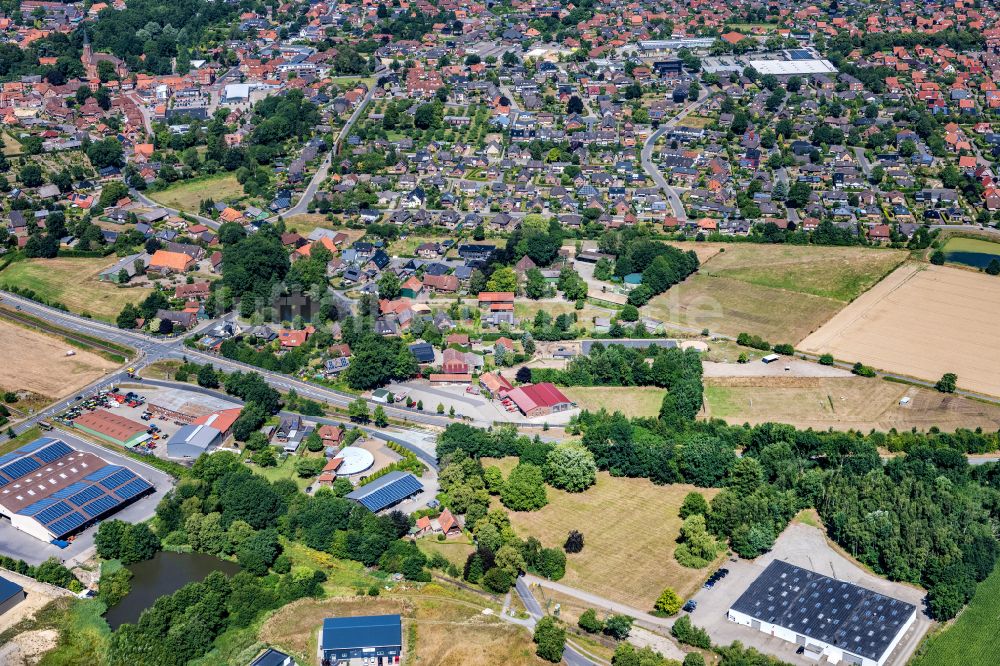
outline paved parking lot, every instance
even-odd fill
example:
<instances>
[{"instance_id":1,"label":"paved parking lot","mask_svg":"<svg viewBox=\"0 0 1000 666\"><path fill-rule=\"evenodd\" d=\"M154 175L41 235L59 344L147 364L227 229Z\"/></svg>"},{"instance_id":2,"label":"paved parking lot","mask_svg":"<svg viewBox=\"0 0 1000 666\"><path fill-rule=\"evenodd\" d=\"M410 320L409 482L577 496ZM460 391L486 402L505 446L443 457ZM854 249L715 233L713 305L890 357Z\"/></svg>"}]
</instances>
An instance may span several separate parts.
<instances>
[{"instance_id":1,"label":"paved parking lot","mask_svg":"<svg viewBox=\"0 0 1000 666\"><path fill-rule=\"evenodd\" d=\"M511 413L504 410L498 401L490 401L484 396L466 392L466 384L440 384L434 385L422 380L393 384L385 388L397 396L404 392L415 402L422 400L425 412L436 413L438 404L443 404L446 415L453 406L457 415L491 423L497 421L521 420L523 416L518 412Z\"/></svg>"},{"instance_id":2,"label":"paved parking lot","mask_svg":"<svg viewBox=\"0 0 1000 666\"><path fill-rule=\"evenodd\" d=\"M101 446L87 442L61 429L56 429L49 435L61 438L73 448L94 453L110 463L127 467L153 484L156 491L110 516L133 523L146 520L154 515L156 506L162 498L174 485L174 479L163 472ZM71 544L63 549L41 541L13 527L8 519L0 519L0 552L11 557L24 560L30 564L38 564L51 557L56 557L69 565L81 562L89 556L97 526L92 526L77 535Z\"/></svg>"},{"instance_id":3,"label":"paved parking lot","mask_svg":"<svg viewBox=\"0 0 1000 666\"><path fill-rule=\"evenodd\" d=\"M887 666L904 666L933 622L924 611L924 592L909 585L891 582L869 573L849 560L828 544L822 530L794 522L784 531L770 552L753 561L741 559L723 564L731 573L719 582L711 590L701 589L693 597L698 603L698 608L690 615L694 624L706 629L715 644L727 645L736 640L792 664L810 665L817 662L796 654L797 645L729 621L726 616L729 608L766 567L776 558L824 575L849 582L917 605L917 619L886 662Z\"/></svg>"}]
</instances>

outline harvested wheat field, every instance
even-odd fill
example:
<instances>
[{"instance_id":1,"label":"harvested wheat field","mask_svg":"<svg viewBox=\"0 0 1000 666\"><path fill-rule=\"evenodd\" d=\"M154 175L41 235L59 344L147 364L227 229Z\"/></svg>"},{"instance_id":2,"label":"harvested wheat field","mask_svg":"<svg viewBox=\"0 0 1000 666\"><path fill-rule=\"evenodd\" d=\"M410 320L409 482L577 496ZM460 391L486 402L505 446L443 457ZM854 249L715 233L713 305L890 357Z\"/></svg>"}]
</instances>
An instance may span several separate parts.
<instances>
[{"instance_id":1,"label":"harvested wheat field","mask_svg":"<svg viewBox=\"0 0 1000 666\"><path fill-rule=\"evenodd\" d=\"M942 266L908 264L900 268L870 291L864 294L797 346L806 352L833 354L836 358L847 361L859 361L884 371L934 381L947 372L957 373L959 388L1000 396L1000 357L995 346L996 332L1000 324L1000 279L984 274Z\"/></svg>"},{"instance_id":2,"label":"harvested wheat field","mask_svg":"<svg viewBox=\"0 0 1000 666\"><path fill-rule=\"evenodd\" d=\"M25 390L55 399L72 393L117 367L115 363L91 352L77 348L58 338L21 327L4 320L0 320L0 348L8 350L0 367L0 388L6 391ZM65 355L70 349L76 353L71 356Z\"/></svg>"},{"instance_id":3,"label":"harvested wheat field","mask_svg":"<svg viewBox=\"0 0 1000 666\"><path fill-rule=\"evenodd\" d=\"M606 472L598 472L596 484L584 492L571 493L547 487L549 504L535 512L508 512L518 537L535 536L546 547L561 547L570 530L583 532L586 543L581 553L568 555L566 574L561 583L637 608L651 610L656 599L665 587L672 587L685 599L701 585L708 569L689 569L681 566L673 557L681 524L678 512L685 495L693 490L700 492L709 500L719 491L680 484L657 486L647 479L614 477Z\"/></svg>"},{"instance_id":4,"label":"harvested wheat field","mask_svg":"<svg viewBox=\"0 0 1000 666\"><path fill-rule=\"evenodd\" d=\"M787 423L799 428L847 430L908 430L914 427L923 431L935 426L943 431L980 427L991 431L1000 427L1000 408L958 396L881 380L856 377L762 377L726 377L706 378L705 397L706 406L704 416L723 419L732 424L775 422ZM904 405L899 404L905 396L910 401Z\"/></svg>"},{"instance_id":5,"label":"harvested wheat field","mask_svg":"<svg viewBox=\"0 0 1000 666\"><path fill-rule=\"evenodd\" d=\"M369 598L302 599L282 608L263 624L260 635L261 640L289 652L302 664L316 664L319 630L325 617L400 613L403 619L403 650L405 662L445 666L472 664L487 666L533 666L545 663L535 656L530 634L526 629L506 623L494 615L483 615L484 606L477 598L451 591L432 583L412 592Z\"/></svg>"}]
</instances>

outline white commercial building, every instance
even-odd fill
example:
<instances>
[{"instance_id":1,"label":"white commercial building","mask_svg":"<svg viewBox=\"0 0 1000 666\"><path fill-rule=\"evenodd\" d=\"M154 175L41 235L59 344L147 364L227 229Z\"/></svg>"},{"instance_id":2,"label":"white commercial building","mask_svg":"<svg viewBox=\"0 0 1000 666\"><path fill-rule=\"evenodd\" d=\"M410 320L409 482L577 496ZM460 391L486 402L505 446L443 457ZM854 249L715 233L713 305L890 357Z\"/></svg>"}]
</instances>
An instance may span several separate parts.
<instances>
[{"instance_id":1,"label":"white commercial building","mask_svg":"<svg viewBox=\"0 0 1000 666\"><path fill-rule=\"evenodd\" d=\"M728 610L729 620L803 647L807 656L818 661L823 658L834 664L842 663L860 666L883 666L894 649L916 619L916 607L912 604L775 559Z\"/></svg>"}]
</instances>

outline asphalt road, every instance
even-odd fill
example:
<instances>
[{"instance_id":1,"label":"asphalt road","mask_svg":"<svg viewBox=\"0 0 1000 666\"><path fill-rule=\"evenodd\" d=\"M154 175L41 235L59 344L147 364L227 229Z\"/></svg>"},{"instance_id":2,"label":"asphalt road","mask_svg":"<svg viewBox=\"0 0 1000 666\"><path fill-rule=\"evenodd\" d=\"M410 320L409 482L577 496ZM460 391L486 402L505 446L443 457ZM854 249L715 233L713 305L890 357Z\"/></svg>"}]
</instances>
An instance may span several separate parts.
<instances>
[{"instance_id":1,"label":"asphalt road","mask_svg":"<svg viewBox=\"0 0 1000 666\"><path fill-rule=\"evenodd\" d=\"M62 439L76 449L93 453L112 464L125 466L154 484L156 491L112 515L116 518L133 523L145 521L153 516L160 500L174 486L174 480L168 474L144 463L125 456L112 450L86 441L75 436L72 431L57 428L49 435ZM36 565L51 557L65 561L70 565L83 561L89 556L96 528L92 526L81 532L67 548L63 549L41 541L12 527L9 520L3 519L0 523L0 552Z\"/></svg>"},{"instance_id":2,"label":"asphalt road","mask_svg":"<svg viewBox=\"0 0 1000 666\"><path fill-rule=\"evenodd\" d=\"M532 619L533 624L546 615L541 606L532 594L524 576L519 576L516 581L515 588L518 595ZM571 666L590 666L595 663L581 654L569 643L567 643L563 655L563 662Z\"/></svg>"},{"instance_id":3,"label":"asphalt road","mask_svg":"<svg viewBox=\"0 0 1000 666\"><path fill-rule=\"evenodd\" d=\"M686 116L699 108L708 99L707 92L705 97L699 101L686 107L679 113L669 120L661 124L648 138L642 148L640 155L641 164L646 173L663 192L667 197L673 211L674 217L683 222L688 219L683 203L676 189L669 185L659 168L652 160L652 153L658 139L675 126Z\"/></svg>"}]
</instances>

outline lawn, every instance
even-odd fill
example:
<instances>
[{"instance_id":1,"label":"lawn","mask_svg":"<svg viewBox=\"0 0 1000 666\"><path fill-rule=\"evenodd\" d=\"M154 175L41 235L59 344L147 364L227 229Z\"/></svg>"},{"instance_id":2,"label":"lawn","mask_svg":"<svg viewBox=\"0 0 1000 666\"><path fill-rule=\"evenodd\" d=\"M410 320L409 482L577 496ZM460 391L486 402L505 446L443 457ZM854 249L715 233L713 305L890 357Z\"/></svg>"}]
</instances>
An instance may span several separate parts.
<instances>
[{"instance_id":1,"label":"lawn","mask_svg":"<svg viewBox=\"0 0 1000 666\"><path fill-rule=\"evenodd\" d=\"M988 666L997 663L997 655L1000 651L1000 634L996 630L997 619L1000 614L1000 567L996 567L988 578L979 585L971 602L952 625L925 641L922 654L911 661L912 666Z\"/></svg>"},{"instance_id":2,"label":"lawn","mask_svg":"<svg viewBox=\"0 0 1000 666\"><path fill-rule=\"evenodd\" d=\"M575 313L577 317L577 325L587 328L592 328L594 317L611 317L615 311L609 308L602 308L586 304L582 310L575 310L575 302L559 300L534 301L527 299L518 299L515 303L515 316L519 319L533 320L539 310L543 310L554 318L562 314L570 314Z\"/></svg>"},{"instance_id":3,"label":"lawn","mask_svg":"<svg viewBox=\"0 0 1000 666\"><path fill-rule=\"evenodd\" d=\"M496 616L482 614L485 605L481 597L446 589L436 584L428 584L415 589L386 594L384 589L379 597L332 598L321 600L303 599L282 608L263 624L260 636L261 640L288 652L303 664L315 663L318 635L323 618L330 617L398 613L403 617L403 647L406 663L451 665L472 664L487 666L518 666L539 665L545 663L535 656L530 634L524 629L504 622Z\"/></svg>"},{"instance_id":4,"label":"lawn","mask_svg":"<svg viewBox=\"0 0 1000 666\"><path fill-rule=\"evenodd\" d=\"M283 461L279 461L278 465L274 467L261 467L257 465L250 465L253 472L262 476L272 482L280 480L292 480L297 484L300 490L304 490L315 478L300 478L295 471L295 464L301 457L294 455L288 455Z\"/></svg>"},{"instance_id":5,"label":"lawn","mask_svg":"<svg viewBox=\"0 0 1000 666\"><path fill-rule=\"evenodd\" d=\"M0 455L4 455L13 451L41 437L42 433L41 429L36 426L25 431L13 439L8 439L0 445Z\"/></svg>"},{"instance_id":6,"label":"lawn","mask_svg":"<svg viewBox=\"0 0 1000 666\"><path fill-rule=\"evenodd\" d=\"M906 251L852 247L823 247L767 244L735 244L714 256L704 264L701 272L708 275L732 278L754 285L828 298L844 302L850 302L869 289L904 261L907 256Z\"/></svg>"},{"instance_id":7,"label":"lawn","mask_svg":"<svg viewBox=\"0 0 1000 666\"><path fill-rule=\"evenodd\" d=\"M1000 426L1000 407L957 396L949 396L934 391L886 381L856 377L733 377L735 378L706 378L705 397L709 416L723 419L732 424L775 422L789 423L801 429L869 430L910 429L927 430L934 426L944 431L981 427L990 431ZM910 398L909 404L900 406L899 401L904 395Z\"/></svg>"},{"instance_id":8,"label":"lawn","mask_svg":"<svg viewBox=\"0 0 1000 666\"><path fill-rule=\"evenodd\" d=\"M519 537L535 536L546 547L561 547L570 531L576 529L584 534L585 546L581 553L568 555L567 571L562 583L641 609L652 609L654 602L665 587L672 587L683 597L688 597L700 586L706 570L685 569L672 557L681 523L678 510L686 494L696 489L710 499L719 491L712 489L698 489L686 484L658 486L647 479L613 477L601 471L594 486L579 494L547 488L549 504L536 512L510 512L511 521Z\"/></svg>"},{"instance_id":9,"label":"lawn","mask_svg":"<svg viewBox=\"0 0 1000 666\"><path fill-rule=\"evenodd\" d=\"M392 242L388 247L388 251L391 256L406 257L416 257L416 248L420 245L427 242L433 243L447 240L447 238L442 236L409 235L404 238L400 238Z\"/></svg>"},{"instance_id":10,"label":"lawn","mask_svg":"<svg viewBox=\"0 0 1000 666\"><path fill-rule=\"evenodd\" d=\"M445 556L449 562L453 564L461 570L464 566L469 554L474 553L474 546L466 539L453 538L445 541L438 541L435 536L420 538L417 542L420 550L429 556L439 553Z\"/></svg>"},{"instance_id":11,"label":"lawn","mask_svg":"<svg viewBox=\"0 0 1000 666\"><path fill-rule=\"evenodd\" d=\"M31 259L14 262L0 274L0 285L30 289L46 300L61 302L71 311L77 313L88 313L95 318L113 322L126 303L135 303L142 300L152 291L148 288L132 287L118 287L112 283L99 281L98 275L101 271L114 264L118 258L111 256L104 258L71 258Z\"/></svg>"},{"instance_id":12,"label":"lawn","mask_svg":"<svg viewBox=\"0 0 1000 666\"><path fill-rule=\"evenodd\" d=\"M619 411L628 417L653 417L658 415L665 391L654 387L567 387L561 390L582 409L597 411L604 408L611 412Z\"/></svg>"},{"instance_id":13,"label":"lawn","mask_svg":"<svg viewBox=\"0 0 1000 666\"><path fill-rule=\"evenodd\" d=\"M170 208L182 211L198 213L201 200L210 199L214 201L236 199L244 196L244 190L233 173L224 173L208 177L195 179L173 185L164 190L148 193L150 198Z\"/></svg>"},{"instance_id":14,"label":"lawn","mask_svg":"<svg viewBox=\"0 0 1000 666\"><path fill-rule=\"evenodd\" d=\"M715 277L705 273L698 273L653 299L643 309L643 313L663 321L697 330L705 329L734 336L744 331L761 336L773 342L796 343L821 326L844 306L844 302L803 293L757 285L728 277Z\"/></svg>"}]
</instances>

